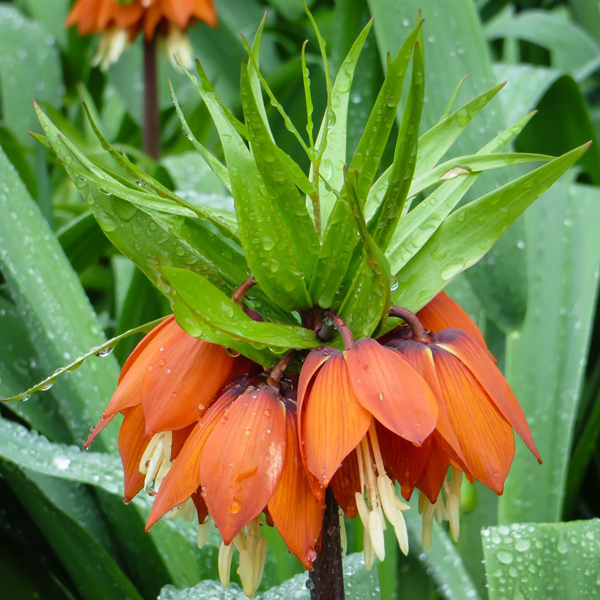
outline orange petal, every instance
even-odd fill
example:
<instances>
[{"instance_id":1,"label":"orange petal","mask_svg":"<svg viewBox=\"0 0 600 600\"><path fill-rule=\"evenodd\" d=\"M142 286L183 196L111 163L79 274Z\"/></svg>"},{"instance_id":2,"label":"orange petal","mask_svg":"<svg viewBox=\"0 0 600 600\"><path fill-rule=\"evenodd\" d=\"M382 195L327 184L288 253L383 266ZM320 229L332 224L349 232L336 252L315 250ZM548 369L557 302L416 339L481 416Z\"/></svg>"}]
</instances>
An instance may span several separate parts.
<instances>
[{"instance_id":1,"label":"orange petal","mask_svg":"<svg viewBox=\"0 0 600 600\"><path fill-rule=\"evenodd\" d=\"M336 351L325 363L317 374L308 398L304 399L301 427L301 439L304 444L305 458L308 471L316 477L322 486L327 486L343 459L357 446L368 430L372 419L370 414L361 406L351 388L347 369L342 353Z\"/></svg>"},{"instance_id":2,"label":"orange petal","mask_svg":"<svg viewBox=\"0 0 600 600\"><path fill-rule=\"evenodd\" d=\"M243 388L233 388L229 390L210 407L202 419L194 428L186 441L173 466L163 481L153 504L146 527L147 531L160 518L167 512L192 496L200 486L200 464L204 448L208 437L233 401L243 392Z\"/></svg>"},{"instance_id":3,"label":"orange petal","mask_svg":"<svg viewBox=\"0 0 600 600\"><path fill-rule=\"evenodd\" d=\"M93 429L92 429L90 434L84 443L83 446L84 449L87 450L94 440L97 435L111 422L115 415L114 414L107 418L101 416L101 418Z\"/></svg>"},{"instance_id":4,"label":"orange petal","mask_svg":"<svg viewBox=\"0 0 600 600\"><path fill-rule=\"evenodd\" d=\"M358 341L351 349L344 352L345 361L348 366L352 388L360 404L388 429L414 443L420 444L428 437L435 427L438 413L437 403L432 392L421 376L416 371L403 357L393 350L382 346L372 339L365 338Z\"/></svg>"},{"instance_id":5,"label":"orange petal","mask_svg":"<svg viewBox=\"0 0 600 600\"><path fill-rule=\"evenodd\" d=\"M200 524L204 523L208 514L208 509L199 489L191 496L197 511L198 515L198 520Z\"/></svg>"},{"instance_id":6,"label":"orange petal","mask_svg":"<svg viewBox=\"0 0 600 600\"><path fill-rule=\"evenodd\" d=\"M142 488L144 484L144 476L140 472L140 462L150 440L145 434L145 424L143 408L139 405L126 410L124 418L119 432L118 443L123 465L125 482L124 501L129 503Z\"/></svg>"},{"instance_id":7,"label":"orange petal","mask_svg":"<svg viewBox=\"0 0 600 600\"><path fill-rule=\"evenodd\" d=\"M199 340L185 332L174 322L169 335L158 345L154 342L151 355L140 357L137 362L144 361L145 371L142 387L142 401L146 418L147 436L161 431L180 429L198 421L216 394L226 382L235 360L220 346Z\"/></svg>"},{"instance_id":8,"label":"orange petal","mask_svg":"<svg viewBox=\"0 0 600 600\"><path fill-rule=\"evenodd\" d=\"M427 497L433 505L436 501L447 474L449 463L449 459L438 442L437 434L434 434L431 439L429 451L425 465L416 485Z\"/></svg>"},{"instance_id":9,"label":"orange petal","mask_svg":"<svg viewBox=\"0 0 600 600\"><path fill-rule=\"evenodd\" d=\"M196 425L196 422L183 429L172 431L172 441L170 461L174 461L176 459L185 443Z\"/></svg>"},{"instance_id":10,"label":"orange petal","mask_svg":"<svg viewBox=\"0 0 600 600\"><path fill-rule=\"evenodd\" d=\"M451 455L456 456L458 461L462 463L465 461L461 447L451 422L449 416L445 398L441 390L431 351L429 345L409 340L400 345L397 350L417 371L424 379L435 395L438 405L438 418L436 426L436 430L452 449Z\"/></svg>"},{"instance_id":11,"label":"orange petal","mask_svg":"<svg viewBox=\"0 0 600 600\"><path fill-rule=\"evenodd\" d=\"M385 468L388 475L400 483L403 497L409 500L428 459L432 437L427 438L420 447L398 436L379 423L376 423L377 436Z\"/></svg>"},{"instance_id":12,"label":"orange petal","mask_svg":"<svg viewBox=\"0 0 600 600\"><path fill-rule=\"evenodd\" d=\"M436 344L450 352L462 362L479 382L485 390L495 405L523 440L541 465L541 458L534 442L525 416L508 383L498 368L491 362L486 354L477 344L461 331L450 329L441 332L435 336Z\"/></svg>"},{"instance_id":13,"label":"orange petal","mask_svg":"<svg viewBox=\"0 0 600 600\"><path fill-rule=\"evenodd\" d=\"M340 351L333 348L324 347L311 351L308 355L305 360L301 370L298 386L297 400L298 408L298 417L300 422L301 418L302 406L307 392L313 382L314 376L320 367L334 354L340 354Z\"/></svg>"},{"instance_id":14,"label":"orange petal","mask_svg":"<svg viewBox=\"0 0 600 600\"><path fill-rule=\"evenodd\" d=\"M250 388L236 400L229 410L227 416L219 420L206 443L200 467L200 475L205 500L210 513L226 544L230 544L235 536L254 518L260 514L275 490L282 470L286 444L285 407L271 386L262 386L257 389Z\"/></svg>"},{"instance_id":15,"label":"orange petal","mask_svg":"<svg viewBox=\"0 0 600 600\"><path fill-rule=\"evenodd\" d=\"M498 410L486 392L471 373L455 356L436 345L430 345L442 393L445 397L449 417L458 439L470 473L477 479L497 493L502 494L504 483L514 456L514 439L511 426Z\"/></svg>"},{"instance_id":16,"label":"orange petal","mask_svg":"<svg viewBox=\"0 0 600 600\"><path fill-rule=\"evenodd\" d=\"M358 462L356 452L351 452L342 462L341 466L332 478L330 485L336 500L346 516L349 518L355 518L358 514L355 496L355 492L361 492L361 483Z\"/></svg>"},{"instance_id":17,"label":"orange petal","mask_svg":"<svg viewBox=\"0 0 600 600\"><path fill-rule=\"evenodd\" d=\"M431 331L435 334L447 328L455 328L463 331L477 343L482 349L486 350L491 358L496 362L495 358L489 352L484 337L477 325L461 307L444 292L442 291L435 297L416 314L425 328Z\"/></svg>"},{"instance_id":18,"label":"orange petal","mask_svg":"<svg viewBox=\"0 0 600 600\"><path fill-rule=\"evenodd\" d=\"M317 549L321 532L322 522L322 504L314 498L310 484L300 454L296 412L288 406L286 421L287 422L285 460L279 481L271 498L268 503L268 510L277 529L288 547L297 557L306 569L310 570L317 555Z\"/></svg>"}]
</instances>

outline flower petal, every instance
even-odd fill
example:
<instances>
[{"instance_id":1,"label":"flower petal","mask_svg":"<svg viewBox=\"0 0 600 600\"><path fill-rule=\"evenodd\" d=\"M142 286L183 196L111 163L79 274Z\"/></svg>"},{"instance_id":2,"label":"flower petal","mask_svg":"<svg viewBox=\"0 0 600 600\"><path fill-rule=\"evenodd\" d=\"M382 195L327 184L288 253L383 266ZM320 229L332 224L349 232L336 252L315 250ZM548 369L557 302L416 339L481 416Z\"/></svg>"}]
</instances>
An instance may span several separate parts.
<instances>
[{"instance_id":1,"label":"flower petal","mask_svg":"<svg viewBox=\"0 0 600 600\"><path fill-rule=\"evenodd\" d=\"M200 467L200 474L205 500L210 513L226 544L230 544L235 536L254 518L260 514L273 494L282 471L286 445L286 421L284 405L270 386L263 386L258 389L249 389L235 401L225 417L219 420L206 443Z\"/></svg>"},{"instance_id":2,"label":"flower petal","mask_svg":"<svg viewBox=\"0 0 600 600\"><path fill-rule=\"evenodd\" d=\"M438 442L438 436L434 433L432 437L425 466L415 486L424 493L432 504L435 504L447 474L449 463L448 457Z\"/></svg>"},{"instance_id":3,"label":"flower petal","mask_svg":"<svg viewBox=\"0 0 600 600\"><path fill-rule=\"evenodd\" d=\"M317 555L317 549L321 533L323 509L321 503L315 499L304 467L300 453L296 412L288 407L286 419L287 423L285 460L279 481L271 498L268 503L268 509L276 527L288 547L297 557L306 569L310 570Z\"/></svg>"},{"instance_id":4,"label":"flower petal","mask_svg":"<svg viewBox=\"0 0 600 600\"><path fill-rule=\"evenodd\" d=\"M443 291L437 295L416 314L425 328L431 331L435 334L447 328L455 328L463 331L483 349L487 352L491 359L497 362L495 358L489 352L483 335L477 325L461 307Z\"/></svg>"},{"instance_id":5,"label":"flower petal","mask_svg":"<svg viewBox=\"0 0 600 600\"><path fill-rule=\"evenodd\" d=\"M500 371L488 358L486 354L477 344L461 331L452 329L446 329L435 336L436 344L450 352L460 360L469 370L485 390L495 405L523 440L541 465L541 458L534 442L525 416L508 383Z\"/></svg>"},{"instance_id":6,"label":"flower petal","mask_svg":"<svg viewBox=\"0 0 600 600\"><path fill-rule=\"evenodd\" d=\"M196 492L200 485L200 463L206 442L210 434L231 404L245 389L236 387L229 390L210 407L202 419L194 428L186 441L173 466L161 484L160 489L154 501L146 527L146 531L168 511L187 500Z\"/></svg>"},{"instance_id":7,"label":"flower petal","mask_svg":"<svg viewBox=\"0 0 600 600\"><path fill-rule=\"evenodd\" d=\"M145 434L145 423L143 410L140 404L134 407L127 409L119 432L118 443L123 465L125 482L124 499L125 502L130 502L141 489L144 485L144 476L140 472L140 462L150 440Z\"/></svg>"},{"instance_id":8,"label":"flower petal","mask_svg":"<svg viewBox=\"0 0 600 600\"><path fill-rule=\"evenodd\" d=\"M454 355L435 345L430 345L442 393L445 399L449 417L458 439L470 473L477 479L497 493L502 494L504 483L514 456L514 439L511 427L474 376Z\"/></svg>"},{"instance_id":9,"label":"flower petal","mask_svg":"<svg viewBox=\"0 0 600 600\"><path fill-rule=\"evenodd\" d=\"M374 416L376 420L398 435L414 443L420 444L428 437L435 427L438 413L437 403L433 393L420 375L403 357L393 350L382 346L372 339L365 338L358 341L352 349L344 351L344 357L349 371L352 388L360 404Z\"/></svg>"},{"instance_id":10,"label":"flower petal","mask_svg":"<svg viewBox=\"0 0 600 600\"><path fill-rule=\"evenodd\" d=\"M355 495L362 492L359 468L356 452L351 452L342 462L341 466L332 478L330 485L336 500L346 516L349 518L355 518L358 514Z\"/></svg>"},{"instance_id":11,"label":"flower petal","mask_svg":"<svg viewBox=\"0 0 600 600\"><path fill-rule=\"evenodd\" d=\"M379 423L376 424L377 437L385 468L388 475L400 483L403 497L409 500L428 459L431 443L431 436L425 440L420 447L398 436Z\"/></svg>"},{"instance_id":12,"label":"flower petal","mask_svg":"<svg viewBox=\"0 0 600 600\"><path fill-rule=\"evenodd\" d=\"M342 353L334 348L324 347L311 351L308 355L305 360L301 370L298 386L297 400L298 410L298 419L301 421L302 406L308 389L313 381L314 376L319 369L332 355Z\"/></svg>"},{"instance_id":13,"label":"flower petal","mask_svg":"<svg viewBox=\"0 0 600 600\"><path fill-rule=\"evenodd\" d=\"M316 377L309 395L303 402L301 428L301 440L304 444L305 460L308 469L319 481L322 487L326 487L344 459L358 444L367 432L371 422L371 416L359 403L350 385L348 370L341 352L337 352L330 357L321 368Z\"/></svg>"},{"instance_id":14,"label":"flower petal","mask_svg":"<svg viewBox=\"0 0 600 600\"><path fill-rule=\"evenodd\" d=\"M155 345L153 355L144 359L147 364L142 386L142 401L146 418L147 435L151 435L157 432L183 428L199 419L216 394L226 382L235 360L220 346L199 340L189 335L174 323L170 336L159 346Z\"/></svg>"},{"instance_id":15,"label":"flower petal","mask_svg":"<svg viewBox=\"0 0 600 600\"><path fill-rule=\"evenodd\" d=\"M419 372L435 395L438 405L438 418L436 426L436 430L447 443L452 450L449 454L457 459L458 462L464 464L465 461L460 444L449 417L445 398L441 390L431 351L429 345L408 340L398 347L397 351Z\"/></svg>"}]
</instances>

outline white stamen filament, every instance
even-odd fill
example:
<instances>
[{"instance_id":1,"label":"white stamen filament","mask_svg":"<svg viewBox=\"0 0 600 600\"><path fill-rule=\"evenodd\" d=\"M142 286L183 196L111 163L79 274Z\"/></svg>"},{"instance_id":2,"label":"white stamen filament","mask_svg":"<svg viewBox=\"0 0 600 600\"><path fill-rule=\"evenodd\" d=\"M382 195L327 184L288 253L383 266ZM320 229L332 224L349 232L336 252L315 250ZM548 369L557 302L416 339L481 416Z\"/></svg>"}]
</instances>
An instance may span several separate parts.
<instances>
[{"instance_id":1,"label":"white stamen filament","mask_svg":"<svg viewBox=\"0 0 600 600\"><path fill-rule=\"evenodd\" d=\"M197 539L197 544L199 549L203 549L206 544L208 537L210 529L210 520L211 519L207 518L204 523L198 524Z\"/></svg>"},{"instance_id":2,"label":"white stamen filament","mask_svg":"<svg viewBox=\"0 0 600 600\"><path fill-rule=\"evenodd\" d=\"M373 549L371 543L370 537L368 534L367 530L365 530L363 545L363 550L366 570L368 571L372 568L374 561L374 554Z\"/></svg>"},{"instance_id":3,"label":"white stamen filament","mask_svg":"<svg viewBox=\"0 0 600 600\"><path fill-rule=\"evenodd\" d=\"M105 32L102 36L96 53L92 61L92 66L100 66L101 71L106 71L113 63L117 62L120 56L126 48L130 45L129 34L126 29L113 28Z\"/></svg>"},{"instance_id":4,"label":"white stamen filament","mask_svg":"<svg viewBox=\"0 0 600 600\"><path fill-rule=\"evenodd\" d=\"M247 525L246 532L242 531L235 537L233 543L240 554L239 561L239 567L237 571L242 583L243 590L246 596L251 597L255 595L263 577L266 555L266 539L260 537L260 517L256 517Z\"/></svg>"},{"instance_id":5,"label":"white stamen filament","mask_svg":"<svg viewBox=\"0 0 600 600\"><path fill-rule=\"evenodd\" d=\"M419 502L420 509L422 506L422 546L425 551L430 548L432 540L433 520L435 509L435 505L430 502L423 492L420 491Z\"/></svg>"},{"instance_id":6,"label":"white stamen filament","mask_svg":"<svg viewBox=\"0 0 600 600\"><path fill-rule=\"evenodd\" d=\"M450 477L450 483L447 487L447 501L446 503L447 515L450 525L451 536L454 541L458 541L460 530L460 515L461 489L463 474L461 471L451 466Z\"/></svg>"},{"instance_id":7,"label":"white stamen filament","mask_svg":"<svg viewBox=\"0 0 600 600\"><path fill-rule=\"evenodd\" d=\"M193 66L193 53L189 39L185 32L175 25L170 23L168 33L162 41L164 47L164 51L174 67L178 67L177 61L186 68Z\"/></svg>"},{"instance_id":8,"label":"white stamen filament","mask_svg":"<svg viewBox=\"0 0 600 600\"><path fill-rule=\"evenodd\" d=\"M195 505L192 499L190 497L181 504L172 509L166 513L165 518L172 519L180 517L186 521L191 522L197 518L197 513Z\"/></svg>"},{"instance_id":9,"label":"white stamen filament","mask_svg":"<svg viewBox=\"0 0 600 600\"><path fill-rule=\"evenodd\" d=\"M170 460L172 445L172 432L161 432L152 437L141 459L139 469L140 473L145 475L144 490L150 495L156 495L164 478L173 464Z\"/></svg>"},{"instance_id":10,"label":"white stamen filament","mask_svg":"<svg viewBox=\"0 0 600 600\"><path fill-rule=\"evenodd\" d=\"M226 545L222 543L219 550L218 561L218 568L219 578L223 587L227 588L230 582L230 575L234 544Z\"/></svg>"}]
</instances>

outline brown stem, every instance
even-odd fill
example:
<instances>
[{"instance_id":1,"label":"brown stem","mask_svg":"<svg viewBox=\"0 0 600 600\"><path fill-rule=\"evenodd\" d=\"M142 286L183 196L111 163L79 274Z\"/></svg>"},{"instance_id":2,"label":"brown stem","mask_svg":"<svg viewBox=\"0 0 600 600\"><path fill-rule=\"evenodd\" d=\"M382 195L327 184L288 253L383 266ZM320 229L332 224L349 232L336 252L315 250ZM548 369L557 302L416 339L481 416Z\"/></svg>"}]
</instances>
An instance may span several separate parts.
<instances>
[{"instance_id":1,"label":"brown stem","mask_svg":"<svg viewBox=\"0 0 600 600\"><path fill-rule=\"evenodd\" d=\"M235 292L232 297L232 299L236 304L240 305L244 297L248 290L252 288L256 283L256 282L251 275L248 279L243 282Z\"/></svg>"},{"instance_id":2,"label":"brown stem","mask_svg":"<svg viewBox=\"0 0 600 600\"><path fill-rule=\"evenodd\" d=\"M351 330L344 320L340 317L334 313L329 312L327 316L333 321L333 323L338 330L343 340L345 349L349 349L353 346L355 342L354 337Z\"/></svg>"},{"instance_id":3,"label":"brown stem","mask_svg":"<svg viewBox=\"0 0 600 600\"><path fill-rule=\"evenodd\" d=\"M425 329L416 315L404 307L397 306L393 306L390 310L389 316L393 317L397 317L402 319L411 327L413 340L421 342L428 343L429 339Z\"/></svg>"},{"instance_id":4,"label":"brown stem","mask_svg":"<svg viewBox=\"0 0 600 600\"><path fill-rule=\"evenodd\" d=\"M279 387L279 383L282 377L293 358L295 350L291 350L286 353L276 364L271 370L267 379L267 383L272 386L277 388Z\"/></svg>"},{"instance_id":5,"label":"brown stem","mask_svg":"<svg viewBox=\"0 0 600 600\"><path fill-rule=\"evenodd\" d=\"M311 591L311 600L344 600L345 596L344 589L342 553L340 535L340 527L338 511L338 505L330 488L328 488L326 494L326 506L323 519L323 525L320 551L315 561L313 570L309 574L307 585Z\"/></svg>"},{"instance_id":6,"label":"brown stem","mask_svg":"<svg viewBox=\"0 0 600 600\"><path fill-rule=\"evenodd\" d=\"M143 143L144 151L155 160L159 158L160 152L160 119L158 99L157 71L156 50L156 42L154 37L150 40L144 39L144 115Z\"/></svg>"}]
</instances>

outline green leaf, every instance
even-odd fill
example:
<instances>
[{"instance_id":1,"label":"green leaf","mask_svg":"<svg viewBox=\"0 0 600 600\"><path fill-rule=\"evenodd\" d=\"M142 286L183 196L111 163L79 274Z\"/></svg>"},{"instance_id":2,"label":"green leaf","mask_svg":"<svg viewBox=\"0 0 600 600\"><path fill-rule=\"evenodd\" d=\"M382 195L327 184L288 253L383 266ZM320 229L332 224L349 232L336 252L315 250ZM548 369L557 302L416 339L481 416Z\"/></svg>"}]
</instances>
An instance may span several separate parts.
<instances>
[{"instance_id":1,"label":"green leaf","mask_svg":"<svg viewBox=\"0 0 600 600\"><path fill-rule=\"evenodd\" d=\"M382 64L386 63L386 54L390 49L394 50L412 26L416 10L420 7L425 21L425 51L427 56L426 89L436 91L428 95L422 118L423 127L434 127L446 107L448 98L455 90L457 81L468 75L461 92L470 98L491 87L497 80L492 68L489 49L484 38L475 4L472 0L423 0L418 4L393 0L368 0L375 20L375 28ZM526 272L523 255L516 244L524 238L522 225L518 222L498 243L486 260L468 271L469 280L488 314L504 331L516 330L522 323L527 309ZM468 135L459 137L452 151L456 155L470 155L515 119L506 120L497 99L488 106L485 114L480 114L473 122ZM508 180L508 176L499 170L486 177L486 188L503 186ZM484 193L483 183L477 182L466 201ZM518 116L528 111L519 110Z\"/></svg>"},{"instance_id":2,"label":"green leaf","mask_svg":"<svg viewBox=\"0 0 600 600\"><path fill-rule=\"evenodd\" d=\"M369 224L369 229L374 241L382 251L385 251L400 219L408 196L417 162L419 126L424 100L424 72L423 57L417 42L413 56L413 63L412 76L402 122L390 173L390 180L383 200Z\"/></svg>"},{"instance_id":3,"label":"green leaf","mask_svg":"<svg viewBox=\"0 0 600 600\"><path fill-rule=\"evenodd\" d=\"M357 194L362 208L364 204L369 188L373 181L394 122L402 91L402 86L420 23L408 37L392 64L379 94L360 141L349 170L352 173L358 172L359 180ZM310 287L311 297L323 308L336 308L332 303L346 275L358 237L354 220L348 208L347 200L338 200L335 205L325 233L315 275ZM342 198L345 193L342 189Z\"/></svg>"},{"instance_id":4,"label":"green leaf","mask_svg":"<svg viewBox=\"0 0 600 600\"><path fill-rule=\"evenodd\" d=\"M484 529L482 534L490 600L516 600L532 598L542 598L568 600L579 600L596 598L598 594L600 563L600 519L592 519L588 521L578 521L567 523L533 524L522 524Z\"/></svg>"},{"instance_id":5,"label":"green leaf","mask_svg":"<svg viewBox=\"0 0 600 600\"><path fill-rule=\"evenodd\" d=\"M255 162L250 152L223 112L214 94L203 83L201 78L198 90L210 112L220 137L231 179L231 183L242 244L249 267L265 294L284 310L305 308L312 305L299 264L291 238L295 233L285 227L285 221L280 209L270 198Z\"/></svg>"},{"instance_id":6,"label":"green leaf","mask_svg":"<svg viewBox=\"0 0 600 600\"><path fill-rule=\"evenodd\" d=\"M197 274L183 269L165 268L163 273L168 283L176 293L176 317L180 317L177 313L178 300L189 307L198 318L199 323L191 323L179 318L180 325L191 333L195 326L208 325L215 335L211 340L244 353L240 345L252 344L259 349L269 348L278 353L282 353L292 348L307 349L321 344L312 331L296 326L254 321L232 300L221 292L208 281ZM222 337L224 342L215 341Z\"/></svg>"},{"instance_id":7,"label":"green leaf","mask_svg":"<svg viewBox=\"0 0 600 600\"><path fill-rule=\"evenodd\" d=\"M557 69L571 74L576 80L583 80L594 72L600 65L600 46L597 41L584 30L570 21L567 17L554 12L539 10L527 10L514 15L504 11L501 17L493 20L485 28L486 37L491 40L508 37L527 41L547 49L551 55L551 66Z\"/></svg>"},{"instance_id":8,"label":"green leaf","mask_svg":"<svg viewBox=\"0 0 600 600\"><path fill-rule=\"evenodd\" d=\"M411 311L417 311L436 295L452 279L482 258L520 214L536 199L542 194L584 154L589 145L585 144L564 155L460 208L444 221L434 234L415 256L398 274L399 289L393 294L393 303L408 307Z\"/></svg>"},{"instance_id":9,"label":"green leaf","mask_svg":"<svg viewBox=\"0 0 600 600\"><path fill-rule=\"evenodd\" d=\"M535 310L529 311L523 329L507 340L506 357L506 375L529 420L533 435L544 462L543 468L536 468L524 448L518 451L499 506L500 522L560 521L566 488L567 469L570 458L574 424L596 304L598 284L596 277L600 260L600 239L597 234L597 224L600 220L600 197L598 189L580 185L571 185L568 177L550 191L524 218L529 240L536 240L525 247L530 267L530 301ZM537 501L529 495L533 485L536 490Z\"/></svg>"},{"instance_id":10,"label":"green leaf","mask_svg":"<svg viewBox=\"0 0 600 600\"><path fill-rule=\"evenodd\" d=\"M505 85L505 81L474 98L439 122L420 137L416 172L415 177L419 177L434 167L449 150L471 122Z\"/></svg>"},{"instance_id":11,"label":"green leaf","mask_svg":"<svg viewBox=\"0 0 600 600\"><path fill-rule=\"evenodd\" d=\"M386 253L392 273L397 274L429 239L476 181L481 170L456 176L455 180L446 181L404 217L395 231ZM485 170L483 166L502 165L506 166L516 158L517 154L493 154L508 144L526 125L534 114L530 113L513 126L500 134L481 150L482 154L473 156L474 162L459 159L445 163L451 169L440 169L441 177L447 176L452 170L462 164L463 170L466 165L479 163L479 169ZM430 171L413 184L416 188L427 183ZM530 162L527 156L522 160L526 163Z\"/></svg>"},{"instance_id":12,"label":"green leaf","mask_svg":"<svg viewBox=\"0 0 600 600\"><path fill-rule=\"evenodd\" d=\"M0 398L0 401L7 402L29 400L33 393L49 390L55 383L57 379L68 372L77 370L87 359L93 356L100 357L105 357L109 355L117 344L122 340L130 336L140 333L146 333L161 323L165 319L162 317L128 331L99 345L92 348L65 366L58 369L39 383L20 393L12 397L4 398Z\"/></svg>"},{"instance_id":13,"label":"green leaf","mask_svg":"<svg viewBox=\"0 0 600 600\"><path fill-rule=\"evenodd\" d=\"M378 597L379 591L379 584L377 576L377 570L366 571L362 552L344 557L344 574L345 596L347 600L361 600L372 597ZM203 581L193 588L185 590L179 590L171 586L167 586L162 590L158 600L183 600L191 598L219 598L223 600L244 600L246 597L236 583L230 584L227 590L223 590L219 582L211 581ZM292 598L300 600L309 600L310 592L306 584L308 578L307 574L303 573L265 592L260 593L255 596L256 600L279 600L283 598Z\"/></svg>"},{"instance_id":14,"label":"green leaf","mask_svg":"<svg viewBox=\"0 0 600 600\"><path fill-rule=\"evenodd\" d=\"M379 168L381 159L395 120L402 93L403 84L415 43L418 37L423 21L419 20L416 27L408 34L396 56L391 64L351 163L350 172L359 171L358 197L363 204Z\"/></svg>"},{"instance_id":15,"label":"green leaf","mask_svg":"<svg viewBox=\"0 0 600 600\"><path fill-rule=\"evenodd\" d=\"M317 153L319 157L319 163L317 167L320 175L325 181L318 179L320 214L318 222L321 226L321 230L325 230L336 202L336 192L340 191L344 183L344 166L346 162L346 140L348 125L348 109L351 88L356 67L364 45L372 27L371 19L357 38L341 66L331 90L330 107L326 112L316 141Z\"/></svg>"},{"instance_id":16,"label":"green leaf","mask_svg":"<svg viewBox=\"0 0 600 600\"><path fill-rule=\"evenodd\" d=\"M48 373L92 347L102 344L105 340L93 311L77 277L49 228L4 154L0 150L0 211L7 217L0 220L0 267L16 304L25 314L24 324L35 347L42 349L38 355L40 366ZM116 361L110 357L92 367L85 367L58 383L53 391L60 405L60 409L74 439L86 439L89 425L96 421L112 394L118 373ZM110 445L112 439L107 436L104 443Z\"/></svg>"},{"instance_id":17,"label":"green leaf","mask_svg":"<svg viewBox=\"0 0 600 600\"><path fill-rule=\"evenodd\" d=\"M356 192L355 183L347 179L346 186L349 208L359 230L364 251L354 277L339 311L340 316L346 321L355 336L359 338L370 336L380 323L385 323L390 307L390 293L391 281L389 267L387 261L369 233ZM352 174L347 174L348 179Z\"/></svg>"},{"instance_id":18,"label":"green leaf","mask_svg":"<svg viewBox=\"0 0 600 600\"><path fill-rule=\"evenodd\" d=\"M294 162L275 143L260 113L259 106L252 89L247 68L243 66L242 71L241 88L242 102L252 154L267 190L287 231L293 232L290 238L298 264L307 281L310 282L319 250L319 240L312 220L307 209L304 197L300 193L287 167Z\"/></svg>"},{"instance_id":19,"label":"green leaf","mask_svg":"<svg viewBox=\"0 0 600 600\"><path fill-rule=\"evenodd\" d=\"M426 569L433 579L446 600L479 600L479 595L472 581L463 564L462 560L449 536L441 525L436 522L433 523L432 543L430 548L424 553L421 543L421 516L417 513L416 501L410 510L404 513L409 535L410 553L419 555L421 560L425 562Z\"/></svg>"},{"instance_id":20,"label":"green leaf","mask_svg":"<svg viewBox=\"0 0 600 600\"><path fill-rule=\"evenodd\" d=\"M76 515L81 508L74 488L57 481L53 482L24 472L12 465L0 462L2 474L34 520L37 526L48 540L77 587L82 596L91 600L109 600L116 597L134 600L142 600L142 597L107 550L102 547L92 533L87 531L83 523L78 522ZM69 499L69 488L72 497Z\"/></svg>"},{"instance_id":21,"label":"green leaf","mask_svg":"<svg viewBox=\"0 0 600 600\"><path fill-rule=\"evenodd\" d=\"M10 5L2 4L0 8L0 86L3 122L21 144L28 146L33 145L27 132L36 128L35 114L31 109L32 98L58 106L61 102L64 91L62 87L62 71L59 56L52 39L37 22L30 21Z\"/></svg>"}]
</instances>

